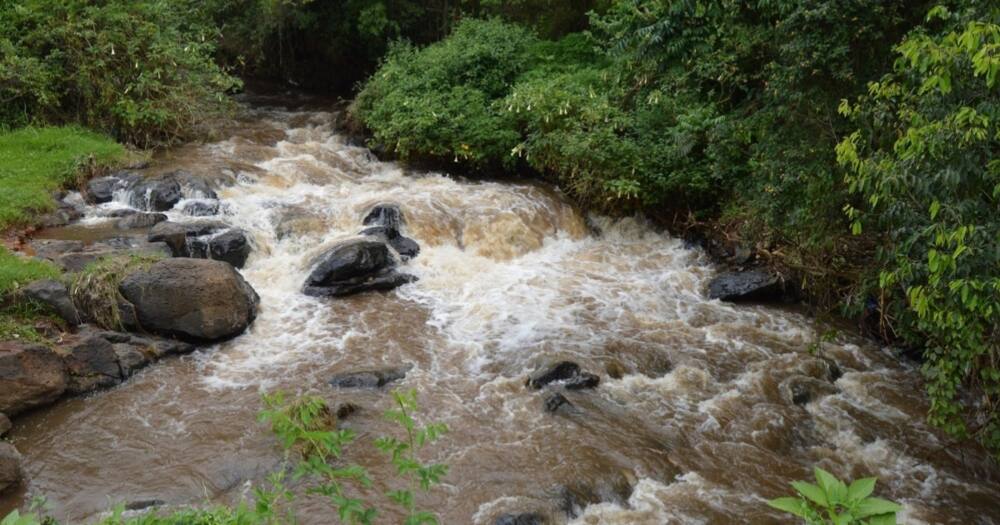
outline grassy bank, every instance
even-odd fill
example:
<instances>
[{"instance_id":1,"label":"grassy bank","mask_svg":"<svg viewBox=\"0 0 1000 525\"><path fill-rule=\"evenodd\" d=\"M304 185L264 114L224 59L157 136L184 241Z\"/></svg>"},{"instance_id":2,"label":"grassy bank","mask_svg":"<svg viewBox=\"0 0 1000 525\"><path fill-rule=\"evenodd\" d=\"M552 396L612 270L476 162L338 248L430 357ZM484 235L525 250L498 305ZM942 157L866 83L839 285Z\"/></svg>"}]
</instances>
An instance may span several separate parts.
<instances>
[{"instance_id":1,"label":"grassy bank","mask_svg":"<svg viewBox=\"0 0 1000 525\"><path fill-rule=\"evenodd\" d=\"M37 214L51 210L55 204L51 193L74 182L81 173L122 160L126 154L126 150L116 142L102 135L73 126L61 127L28 127L0 134L0 198L0 230L12 227L30 225Z\"/></svg>"}]
</instances>

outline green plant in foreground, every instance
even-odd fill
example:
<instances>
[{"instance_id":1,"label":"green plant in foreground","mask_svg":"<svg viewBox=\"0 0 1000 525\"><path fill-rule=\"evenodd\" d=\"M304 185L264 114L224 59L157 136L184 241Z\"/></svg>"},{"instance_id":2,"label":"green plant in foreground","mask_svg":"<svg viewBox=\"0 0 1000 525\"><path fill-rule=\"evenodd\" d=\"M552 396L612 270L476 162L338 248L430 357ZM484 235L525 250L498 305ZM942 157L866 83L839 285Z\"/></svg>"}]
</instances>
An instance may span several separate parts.
<instances>
[{"instance_id":1,"label":"green plant in foreground","mask_svg":"<svg viewBox=\"0 0 1000 525\"><path fill-rule=\"evenodd\" d=\"M356 434L348 429L336 429L336 420L325 400L317 396L308 396L287 400L282 392L263 395L265 408L260 415L260 420L269 423L286 452L298 456L292 478L296 480L311 478L317 482L307 493L324 495L336 509L341 522L352 524L372 524L378 513L377 509L364 500L350 496L343 483L352 482L366 488L372 485L368 472L359 465L334 466L330 465L342 456L344 448L355 440ZM414 500L415 489L428 490L447 473L447 465L419 463L416 452L448 431L446 425L434 423L419 428L412 415L417 408L415 391L406 392L392 392L397 408L386 411L385 418L399 424L406 432L406 440L384 435L375 441L376 447L390 455L399 475L407 482L407 488L387 491L386 496L404 509L407 515L405 525L438 524L437 517L432 513L417 509ZM294 500L294 495L285 489L282 476L278 474L270 479L273 490L255 490L258 515L263 523L275 522L277 502Z\"/></svg>"},{"instance_id":2,"label":"green plant in foreground","mask_svg":"<svg viewBox=\"0 0 1000 525\"><path fill-rule=\"evenodd\" d=\"M877 481L874 477L859 479L848 485L823 469L816 467L814 473L817 484L800 481L790 483L799 496L781 497L768 501L768 505L776 509L791 513L803 519L808 525L894 525L896 521L896 513L901 510L901 506L889 500L871 497Z\"/></svg>"}]
</instances>

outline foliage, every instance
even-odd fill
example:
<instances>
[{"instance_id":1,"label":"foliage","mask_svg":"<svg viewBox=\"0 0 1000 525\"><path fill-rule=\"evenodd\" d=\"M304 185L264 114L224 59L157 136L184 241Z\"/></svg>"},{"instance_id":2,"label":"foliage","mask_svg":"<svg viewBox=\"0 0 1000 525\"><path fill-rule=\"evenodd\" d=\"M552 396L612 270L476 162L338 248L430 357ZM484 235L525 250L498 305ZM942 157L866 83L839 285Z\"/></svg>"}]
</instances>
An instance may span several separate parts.
<instances>
[{"instance_id":1,"label":"foliage","mask_svg":"<svg viewBox=\"0 0 1000 525\"><path fill-rule=\"evenodd\" d=\"M839 161L848 168L847 181L858 199L845 207L855 233L878 236L882 247L878 254L878 279L872 282L872 293L879 298L883 330L909 344L924 346L926 362L924 368L931 401L930 420L957 437L975 435L995 452L1000 454L1000 312L1000 112L1000 8L969 7L952 10L943 5L930 11L927 27L912 32L897 48L899 55L893 73L870 85L867 93L852 104L845 101L841 110L855 120L860 128L841 142L837 149Z\"/></svg>"},{"instance_id":2,"label":"foliage","mask_svg":"<svg viewBox=\"0 0 1000 525\"><path fill-rule=\"evenodd\" d=\"M134 1L114 0L95 2L80 0L4 0L0 5L0 123L8 127L34 122L76 122L141 146L194 137L205 131L203 126L230 106L225 94L240 84L218 67L212 58L215 48L215 29L197 15L196 2L155 0Z\"/></svg>"},{"instance_id":3,"label":"foliage","mask_svg":"<svg viewBox=\"0 0 1000 525\"><path fill-rule=\"evenodd\" d=\"M64 127L25 128L0 134L0 186L3 190L0 194L0 230L11 226L31 224L34 214L51 210L54 206L52 192L71 183L80 173L116 163L125 156L124 148L104 136L74 126ZM0 294L4 286L0 284Z\"/></svg>"},{"instance_id":4,"label":"foliage","mask_svg":"<svg viewBox=\"0 0 1000 525\"><path fill-rule=\"evenodd\" d=\"M88 265L74 277L70 287L70 294L75 305L89 316L90 320L102 328L110 330L123 330L120 305L126 302L119 289L121 283L129 274L147 268L163 257L156 255L133 255L104 257Z\"/></svg>"},{"instance_id":5,"label":"foliage","mask_svg":"<svg viewBox=\"0 0 1000 525\"><path fill-rule=\"evenodd\" d=\"M885 499L870 497L876 485L876 478L863 478L852 482L849 486L821 468L815 467L814 474L817 484L800 481L791 483L798 496L777 498L769 501L768 505L776 509L791 513L801 518L810 525L896 525L896 513L903 507Z\"/></svg>"},{"instance_id":6,"label":"foliage","mask_svg":"<svg viewBox=\"0 0 1000 525\"><path fill-rule=\"evenodd\" d=\"M337 430L335 418L321 397L309 396L287 401L281 392L264 396L265 409L259 419L270 423L272 430L288 453L294 453L298 458L293 475L294 480L306 478L316 481L307 492L325 496L336 510L340 521L345 523L372 524L378 513L377 508L360 499L350 496L342 482L349 481L368 488L372 483L366 470L358 465L336 466L330 464L343 456L343 451L357 436L349 429ZM386 411L386 418L399 424L406 433L405 441L388 435L375 440L376 447L390 456L399 476L408 483L406 488L387 491L386 497L404 509L407 515L405 525L437 524L438 520L433 513L417 509L414 500L415 489L427 491L447 473L447 466L438 464L421 464L416 454L423 447L439 438L447 429L446 425L433 423L419 428L412 416L417 407L414 391L392 393L398 408ZM275 511L274 503L282 499L290 501L293 497L284 487L280 476L272 479L273 491L256 491L258 510L272 516Z\"/></svg>"}]
</instances>

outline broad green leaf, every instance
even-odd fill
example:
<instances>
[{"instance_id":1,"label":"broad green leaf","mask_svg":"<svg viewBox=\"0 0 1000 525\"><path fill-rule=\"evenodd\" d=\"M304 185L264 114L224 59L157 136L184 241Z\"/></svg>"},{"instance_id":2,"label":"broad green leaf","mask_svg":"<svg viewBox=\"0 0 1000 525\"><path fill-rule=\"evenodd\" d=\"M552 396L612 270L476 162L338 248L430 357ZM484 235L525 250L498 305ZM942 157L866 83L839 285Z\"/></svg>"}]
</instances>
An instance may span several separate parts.
<instances>
[{"instance_id":1,"label":"broad green leaf","mask_svg":"<svg viewBox=\"0 0 1000 525\"><path fill-rule=\"evenodd\" d=\"M858 518L862 518L884 514L888 514L895 513L901 510L901 506L891 501L879 498L867 498L858 505L855 513Z\"/></svg>"},{"instance_id":2,"label":"broad green leaf","mask_svg":"<svg viewBox=\"0 0 1000 525\"><path fill-rule=\"evenodd\" d=\"M847 486L830 473L818 467L814 467L814 474L819 486L826 495L827 504L834 505L844 503L847 497Z\"/></svg>"},{"instance_id":3,"label":"broad green leaf","mask_svg":"<svg viewBox=\"0 0 1000 525\"><path fill-rule=\"evenodd\" d=\"M828 507L828 501L825 492L818 486L802 481L796 481L791 483L793 487L798 493L819 505L822 507Z\"/></svg>"},{"instance_id":4,"label":"broad green leaf","mask_svg":"<svg viewBox=\"0 0 1000 525\"><path fill-rule=\"evenodd\" d=\"M860 501L870 496L873 491L878 478L870 477L868 478L862 478L852 482L848 489L848 494L847 498L848 502L855 502Z\"/></svg>"},{"instance_id":5,"label":"broad green leaf","mask_svg":"<svg viewBox=\"0 0 1000 525\"><path fill-rule=\"evenodd\" d=\"M792 497L780 497L767 502L770 507L793 514L799 517L806 517L807 506L806 502L800 498Z\"/></svg>"}]
</instances>

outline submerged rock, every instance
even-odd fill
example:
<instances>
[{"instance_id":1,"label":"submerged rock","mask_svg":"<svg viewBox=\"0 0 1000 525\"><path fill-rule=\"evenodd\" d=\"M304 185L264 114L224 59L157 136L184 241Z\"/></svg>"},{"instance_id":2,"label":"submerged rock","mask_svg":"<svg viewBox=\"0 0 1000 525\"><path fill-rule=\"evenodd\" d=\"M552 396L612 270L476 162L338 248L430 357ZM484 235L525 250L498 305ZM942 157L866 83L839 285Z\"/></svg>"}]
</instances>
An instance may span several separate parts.
<instances>
[{"instance_id":1,"label":"submerged rock","mask_svg":"<svg viewBox=\"0 0 1000 525\"><path fill-rule=\"evenodd\" d=\"M554 382L564 382L566 389L576 390L596 387L599 383L599 377L591 373L583 372L577 363L569 361L561 361L544 367L532 374L526 382L526 386L538 390Z\"/></svg>"},{"instance_id":2,"label":"submerged rock","mask_svg":"<svg viewBox=\"0 0 1000 525\"><path fill-rule=\"evenodd\" d=\"M14 415L29 409L49 404L60 397L66 389L68 380L63 361L52 349L41 345L12 342L0 342L0 411L8 415Z\"/></svg>"},{"instance_id":3,"label":"submerged rock","mask_svg":"<svg viewBox=\"0 0 1000 525\"><path fill-rule=\"evenodd\" d=\"M718 299L726 301L773 300L781 298L783 291L783 286L779 277L764 270L754 270L722 273L711 280L708 287L708 294L710 299Z\"/></svg>"},{"instance_id":4,"label":"submerged rock","mask_svg":"<svg viewBox=\"0 0 1000 525\"><path fill-rule=\"evenodd\" d=\"M378 388L395 381L402 380L410 369L410 366L404 367L362 370L338 374L331 378L329 382L330 385L338 388Z\"/></svg>"},{"instance_id":5,"label":"submerged rock","mask_svg":"<svg viewBox=\"0 0 1000 525\"><path fill-rule=\"evenodd\" d=\"M0 494L21 482L23 478L22 460L21 456L11 443L0 441Z\"/></svg>"},{"instance_id":6,"label":"submerged rock","mask_svg":"<svg viewBox=\"0 0 1000 525\"><path fill-rule=\"evenodd\" d=\"M231 265L221 261L181 258L161 260L145 270L137 271L125 277L119 289L125 299L135 306L136 315L141 326L152 333L199 342L221 341L241 334L256 318L259 297L255 291Z\"/></svg>"},{"instance_id":7,"label":"submerged rock","mask_svg":"<svg viewBox=\"0 0 1000 525\"><path fill-rule=\"evenodd\" d=\"M218 214L220 209L220 202L216 199L197 199L187 201L182 208L182 213L191 216L201 217L204 216L213 216Z\"/></svg>"},{"instance_id":8,"label":"submerged rock","mask_svg":"<svg viewBox=\"0 0 1000 525\"><path fill-rule=\"evenodd\" d=\"M399 273L395 270L396 264L385 243L363 239L352 239L337 244L318 259L304 285L303 291L306 295L317 296L342 296L374 290L389 290L416 280L414 276Z\"/></svg>"},{"instance_id":9,"label":"submerged rock","mask_svg":"<svg viewBox=\"0 0 1000 525\"><path fill-rule=\"evenodd\" d=\"M493 525L544 525L546 522L545 518L540 514L536 513L521 513L519 514L505 514L497 518Z\"/></svg>"},{"instance_id":10,"label":"submerged rock","mask_svg":"<svg viewBox=\"0 0 1000 525\"><path fill-rule=\"evenodd\" d=\"M49 309L54 312L71 326L79 325L81 321L80 316L71 298L66 285L58 281L46 279L33 282L24 287L21 291L25 298Z\"/></svg>"},{"instance_id":11,"label":"submerged rock","mask_svg":"<svg viewBox=\"0 0 1000 525\"><path fill-rule=\"evenodd\" d=\"M622 506L626 506L636 484L635 476L629 472L623 471L592 482L578 482L559 487L556 491L560 509L571 519L578 517L587 506L602 503L612 503Z\"/></svg>"},{"instance_id":12,"label":"submerged rock","mask_svg":"<svg viewBox=\"0 0 1000 525\"><path fill-rule=\"evenodd\" d=\"M787 378L780 383L778 387L783 399L789 404L804 405L825 396L837 393L838 389L833 385L826 381L812 377L801 375L794 375Z\"/></svg>"},{"instance_id":13,"label":"submerged rock","mask_svg":"<svg viewBox=\"0 0 1000 525\"><path fill-rule=\"evenodd\" d=\"M160 213L155 213L140 212L130 214L118 220L115 224L116 228L126 230L148 228L167 220L167 215Z\"/></svg>"},{"instance_id":14,"label":"submerged rock","mask_svg":"<svg viewBox=\"0 0 1000 525\"><path fill-rule=\"evenodd\" d=\"M546 397L543 403L544 409L546 412L553 413L560 411L569 411L571 412L575 410L575 406L563 395L559 393L553 393Z\"/></svg>"}]
</instances>

